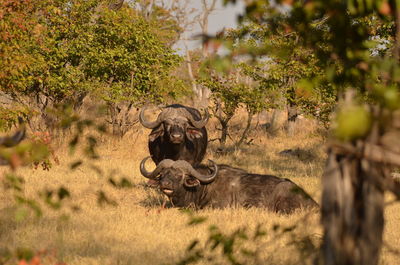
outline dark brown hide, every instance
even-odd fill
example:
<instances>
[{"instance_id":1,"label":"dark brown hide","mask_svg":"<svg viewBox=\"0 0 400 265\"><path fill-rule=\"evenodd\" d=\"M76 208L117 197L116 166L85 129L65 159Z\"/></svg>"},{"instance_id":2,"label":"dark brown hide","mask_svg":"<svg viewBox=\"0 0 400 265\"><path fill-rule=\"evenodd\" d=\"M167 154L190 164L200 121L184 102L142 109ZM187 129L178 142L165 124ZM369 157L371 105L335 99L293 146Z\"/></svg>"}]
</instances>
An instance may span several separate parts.
<instances>
[{"instance_id":1,"label":"dark brown hide","mask_svg":"<svg viewBox=\"0 0 400 265\"><path fill-rule=\"evenodd\" d=\"M318 207L318 205L306 192L290 180L280 178L270 175L251 174L241 169L235 168L225 165L218 165L218 173L213 182L208 184L203 184L183 170L179 168L169 167L162 169L159 175L160 188L162 192L166 194L174 205L178 207L188 207L203 208L207 207L216 208L239 207L254 207L265 208L271 211L286 214L292 213L295 209ZM206 166L202 165L194 168L203 175L212 174L212 170Z\"/></svg>"},{"instance_id":2,"label":"dark brown hide","mask_svg":"<svg viewBox=\"0 0 400 265\"><path fill-rule=\"evenodd\" d=\"M156 121L152 122L147 122L148 125L155 126L152 130L149 136L148 148L154 162L158 165L163 159L182 160L188 161L191 165L198 165L203 160L206 150L208 142L208 138L206 129L204 126L199 128L192 123L203 121L200 112L196 109L177 104L174 104L166 107L159 115ZM145 126L146 122L141 119L141 123Z\"/></svg>"}]
</instances>

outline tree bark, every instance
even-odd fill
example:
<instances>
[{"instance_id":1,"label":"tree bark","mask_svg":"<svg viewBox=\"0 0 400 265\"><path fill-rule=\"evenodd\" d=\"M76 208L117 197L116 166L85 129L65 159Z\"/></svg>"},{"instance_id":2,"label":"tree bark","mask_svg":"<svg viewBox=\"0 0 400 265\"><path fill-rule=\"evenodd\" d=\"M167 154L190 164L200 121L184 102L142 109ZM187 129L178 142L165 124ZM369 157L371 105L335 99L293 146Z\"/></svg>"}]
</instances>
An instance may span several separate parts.
<instances>
[{"instance_id":1,"label":"tree bark","mask_svg":"<svg viewBox=\"0 0 400 265\"><path fill-rule=\"evenodd\" d=\"M384 198L384 189L380 182L375 180L382 178L383 172L380 164L363 159L359 159L351 155L338 154L331 150L329 150L328 160L322 182L323 187L322 206L322 222L324 229L324 235L322 249L321 253L323 258L321 263L327 265L374 265L378 264L382 241L382 236L384 224L383 214Z\"/></svg>"},{"instance_id":2,"label":"tree bark","mask_svg":"<svg viewBox=\"0 0 400 265\"><path fill-rule=\"evenodd\" d=\"M324 228L324 234L319 263L326 265L377 265L379 261L384 225L384 192L386 188L395 192L399 188L390 184L390 166L399 163L400 154L394 154L380 146L381 141L384 131L376 121L366 140L359 140L355 143L342 144L340 148L332 144L328 152L328 159L322 181L323 188L322 203L322 224ZM377 109L375 109L375 118L380 116Z\"/></svg>"},{"instance_id":3,"label":"tree bark","mask_svg":"<svg viewBox=\"0 0 400 265\"><path fill-rule=\"evenodd\" d=\"M221 120L220 123L222 128L221 129L221 133L220 144L222 149L226 148L225 147L228 134L228 122L224 121L226 120Z\"/></svg>"},{"instance_id":4,"label":"tree bark","mask_svg":"<svg viewBox=\"0 0 400 265\"><path fill-rule=\"evenodd\" d=\"M132 103L128 102L130 103L109 103L108 107L109 107L110 122L112 127L112 131L113 135L117 136L122 138L138 121L138 119L137 115L132 116L132 111L134 107Z\"/></svg>"},{"instance_id":5,"label":"tree bark","mask_svg":"<svg viewBox=\"0 0 400 265\"><path fill-rule=\"evenodd\" d=\"M214 11L216 3L216 0L211 0L211 1L210 5L207 0L202 0L203 12L203 13L199 21L203 36L208 34L208 29L209 15L210 15L212 11ZM203 55L205 58L208 57L209 54L207 48L207 44L204 42L203 41L202 47Z\"/></svg>"},{"instance_id":6,"label":"tree bark","mask_svg":"<svg viewBox=\"0 0 400 265\"><path fill-rule=\"evenodd\" d=\"M236 147L239 148L247 138L249 134L252 120L254 113L251 111L246 112L248 113L247 121L246 126L243 132L241 137L238 142L237 141Z\"/></svg>"},{"instance_id":7,"label":"tree bark","mask_svg":"<svg viewBox=\"0 0 400 265\"><path fill-rule=\"evenodd\" d=\"M287 107L287 111L288 115L286 125L286 131L290 137L296 134L295 127L296 121L299 114L299 112L297 106L293 104L288 104Z\"/></svg>"},{"instance_id":8,"label":"tree bark","mask_svg":"<svg viewBox=\"0 0 400 265\"><path fill-rule=\"evenodd\" d=\"M197 101L195 98L194 102L197 108L199 106L202 98L202 90L198 87L193 73L192 64L190 53L189 48L188 50L187 39L185 35L183 40L186 52L186 61L188 72L189 77L192 85L192 90L196 97L197 97Z\"/></svg>"}]
</instances>

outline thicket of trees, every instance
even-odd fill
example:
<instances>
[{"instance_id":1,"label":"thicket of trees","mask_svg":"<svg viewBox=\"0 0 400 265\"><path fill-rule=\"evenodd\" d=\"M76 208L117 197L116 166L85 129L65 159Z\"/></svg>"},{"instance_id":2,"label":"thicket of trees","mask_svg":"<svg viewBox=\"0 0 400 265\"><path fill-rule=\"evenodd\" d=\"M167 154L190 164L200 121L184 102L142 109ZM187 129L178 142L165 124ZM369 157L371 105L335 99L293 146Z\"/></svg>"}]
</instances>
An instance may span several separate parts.
<instances>
[{"instance_id":1,"label":"thicket of trees","mask_svg":"<svg viewBox=\"0 0 400 265\"><path fill-rule=\"evenodd\" d=\"M182 83L171 76L171 72L182 60L171 48L170 41L177 36L176 30L178 26L172 18L148 19L139 12L125 4L117 10L110 9L107 1L100 0L80 1L19 1L9 0L1 2L1 53L0 66L2 70L0 77L1 91L13 101L19 103L20 113L16 112L9 119L22 114L29 120L35 115L40 115L40 119L46 122L45 127L53 127L46 111L62 104L68 104L78 111L87 96L102 101L108 106L108 115L115 134L123 135L126 131L125 125L134 121L127 120L129 111L145 102L163 102L168 96L173 97L186 91ZM163 23L175 24L175 28L171 26L161 32L160 28ZM35 129L47 129L37 125Z\"/></svg>"}]
</instances>

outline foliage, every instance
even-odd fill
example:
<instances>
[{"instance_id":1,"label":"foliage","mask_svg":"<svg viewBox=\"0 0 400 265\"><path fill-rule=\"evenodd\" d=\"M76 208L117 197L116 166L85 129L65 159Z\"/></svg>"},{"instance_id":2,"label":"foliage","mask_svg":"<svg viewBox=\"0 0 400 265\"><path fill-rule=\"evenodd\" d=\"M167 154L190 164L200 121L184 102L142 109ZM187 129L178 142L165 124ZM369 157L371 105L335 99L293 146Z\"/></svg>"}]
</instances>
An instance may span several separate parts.
<instances>
[{"instance_id":1,"label":"foliage","mask_svg":"<svg viewBox=\"0 0 400 265\"><path fill-rule=\"evenodd\" d=\"M46 146L48 151L49 151L49 156L51 155L51 156L56 164L59 165L60 163L58 156L55 153L54 147L52 145L52 141L53 139L50 132L46 131L47 132L42 132L38 131L33 133L33 142ZM33 162L35 170L36 169L37 169L39 165L41 166L43 170L45 170L49 171L52 166L52 161L51 163L50 157L46 157L47 158L41 161L35 161Z\"/></svg>"},{"instance_id":2,"label":"foliage","mask_svg":"<svg viewBox=\"0 0 400 265\"><path fill-rule=\"evenodd\" d=\"M252 20L248 18L243 19L239 29L229 30L224 38L224 42L227 43L231 51L230 55L235 60L236 57L240 58L244 55L249 55L253 60L258 62L257 65L252 64L248 66L254 78L259 81L264 93L269 95L277 101L285 101L288 106L293 107L300 107L305 113L313 115L320 121L326 125L329 120L329 115L333 108L337 98L336 90L327 82L319 82L324 73L319 62L313 52L310 48L301 44L301 36L296 32L291 30L287 21L287 17L283 14L275 14L271 4L267 2L258 7L267 12L272 12L271 16L266 16L266 20Z\"/></svg>"},{"instance_id":3,"label":"foliage","mask_svg":"<svg viewBox=\"0 0 400 265\"><path fill-rule=\"evenodd\" d=\"M297 233L300 228L304 224L308 217L307 215L297 221L294 225L288 226L282 226L278 224L273 225L270 229L266 229L262 224L258 224L255 228L251 229L243 227L240 227L231 232L225 232L215 225L209 225L208 230L208 236L204 242L197 239L193 240L188 246L184 257L175 264L179 265L194 264L204 261L203 262L219 264L223 261L227 264L237 265L246 264L266 264L270 263L269 256L262 256L263 247L268 245L286 236L290 237L289 245L294 245L296 249L300 254L301 260L298 260L298 264L307 264L306 260L315 255L318 246L310 236L299 236ZM186 211L189 217L188 226L199 225L207 221L207 218L196 215L189 211Z\"/></svg>"},{"instance_id":4,"label":"foliage","mask_svg":"<svg viewBox=\"0 0 400 265\"><path fill-rule=\"evenodd\" d=\"M12 109L0 107L0 131L7 131L11 129L14 126L18 124L18 119L20 118L24 120L27 120L30 115L31 117L31 111L27 108L16 108Z\"/></svg>"},{"instance_id":5,"label":"foliage","mask_svg":"<svg viewBox=\"0 0 400 265\"><path fill-rule=\"evenodd\" d=\"M327 166L323 178L322 223L324 227L324 235L320 258L315 262L322 264L378 264L380 251L382 247L384 224L384 190L391 190L399 199L400 190L388 172L394 166L399 166L399 152L390 147L398 141L393 138L384 143L385 139L391 133L398 136L399 132L397 113L400 107L400 85L399 81L400 37L399 25L400 11L399 1L389 0L372 1L354 0L342 1L332 0L292 1L281 0L269 5L269 1L248 1L244 17L258 24L267 24L272 32L277 28L273 21L282 21L288 32L298 36L297 44L315 54L316 64L322 72L315 77L307 76L298 83L301 87L308 87L310 91L316 91L325 85L332 90L335 97L340 103L335 121L332 137L339 147L329 149ZM273 47L263 46L257 52L256 56L271 54ZM388 150L394 151L391 155L397 159L389 159ZM254 54L254 52L244 49L243 53ZM352 218L348 218L347 212L352 212ZM374 150L365 151L369 148Z\"/></svg>"},{"instance_id":6,"label":"foliage","mask_svg":"<svg viewBox=\"0 0 400 265\"><path fill-rule=\"evenodd\" d=\"M0 3L0 18L2 22L0 25L0 67L2 70L0 74L0 86L3 91L11 92L16 89L21 90L25 88L27 84L31 84L33 78L28 76L28 69L32 69L41 68L43 62L40 58L35 46L40 44L41 27L37 23L37 19L30 15L37 11L34 1L19 1L7 0Z\"/></svg>"},{"instance_id":7,"label":"foliage","mask_svg":"<svg viewBox=\"0 0 400 265\"><path fill-rule=\"evenodd\" d=\"M247 3L246 11L241 18L242 25L239 30L228 32L227 42L232 51L228 56L232 58L241 54L250 55L255 59L267 61L268 67L264 80L266 87L284 88L284 93L287 99L305 108L308 112L320 115L322 120L326 123L330 112L334 110L335 104L339 99L343 98L344 92L347 88L355 89L362 94L364 98L381 104L393 110L398 106L398 91L396 77L397 62L390 57L394 49L394 22L391 16L394 4L389 1L372 1L367 5L361 4L362 1L309 1L305 4L300 1L278 1L274 4L264 1L253 0Z\"/></svg>"},{"instance_id":8,"label":"foliage","mask_svg":"<svg viewBox=\"0 0 400 265\"><path fill-rule=\"evenodd\" d=\"M47 119L46 109L62 104L71 104L75 109L79 109L87 95L93 94L103 99L112 107L120 103L133 103L137 106L145 102L153 101L160 102L169 97L179 97L185 89L184 84L169 75L181 60L167 44L171 29L163 35L160 26L161 22L155 17L149 21L144 18L135 10L127 5L116 11L108 8L106 0L74 1L64 0L28 1L9 0L1 2L0 15L2 17L0 43L0 66L4 66L0 78L0 89L18 102L28 107L35 107L43 119Z\"/></svg>"},{"instance_id":9,"label":"foliage","mask_svg":"<svg viewBox=\"0 0 400 265\"><path fill-rule=\"evenodd\" d=\"M247 136L250 126L251 120L253 115L274 105L269 97L267 97L263 90L263 87L253 80L248 70L244 64L239 64L234 67L239 70L224 74L209 70L204 70L202 77L197 81L203 86L209 89L212 93L211 97L214 102L215 109L213 111L220 123L221 127L221 135L220 139L221 147L224 148L229 132L229 122L240 107L246 108L248 115L248 120L247 125L240 140L235 144L238 146L244 141Z\"/></svg>"},{"instance_id":10,"label":"foliage","mask_svg":"<svg viewBox=\"0 0 400 265\"><path fill-rule=\"evenodd\" d=\"M154 32L167 46L171 47L179 40L180 36L184 30L180 24L179 18L177 14L174 14L175 11L177 13L182 12L176 5L171 5L171 9L166 8L165 6L160 3L155 2L153 6L153 10L150 17L149 21L152 25Z\"/></svg>"},{"instance_id":11,"label":"foliage","mask_svg":"<svg viewBox=\"0 0 400 265\"><path fill-rule=\"evenodd\" d=\"M97 18L97 21L93 28L94 36L92 36L91 49L84 60L84 66L87 76L97 79L101 88L99 92L103 94L106 101L111 101L141 99L146 95L153 97L153 99L162 100L163 96L167 93L166 88L157 86L163 79L168 77L169 71L172 67L176 66L179 61L179 57L173 54L171 49L164 45L149 28L151 25L142 18L135 14L135 11L129 8L123 8L117 12L106 10ZM105 88L107 92L102 91ZM146 100L152 100L147 97Z\"/></svg>"}]
</instances>

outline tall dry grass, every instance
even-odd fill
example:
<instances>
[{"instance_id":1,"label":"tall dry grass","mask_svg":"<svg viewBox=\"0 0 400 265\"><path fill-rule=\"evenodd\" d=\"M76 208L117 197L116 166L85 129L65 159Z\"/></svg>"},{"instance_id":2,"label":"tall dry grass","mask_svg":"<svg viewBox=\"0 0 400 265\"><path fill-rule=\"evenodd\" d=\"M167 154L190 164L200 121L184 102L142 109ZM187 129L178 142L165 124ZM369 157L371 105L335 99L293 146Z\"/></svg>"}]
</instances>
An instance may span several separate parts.
<instances>
[{"instance_id":1,"label":"tall dry grass","mask_svg":"<svg viewBox=\"0 0 400 265\"><path fill-rule=\"evenodd\" d=\"M318 213L298 212L289 216L271 213L261 209L214 209L200 210L193 214L208 218L203 224L188 226L189 215L175 208L160 209L165 199L158 191L145 187L146 180L139 173L139 164L142 158L148 155L147 138L149 130L138 127L122 140L101 136L100 157L98 161L90 161L80 154L70 157L66 146L61 140L56 152L60 159L60 165L54 165L50 171L35 170L29 167L17 170L17 174L25 176L24 194L31 198L38 198L38 191L55 188L63 185L70 190L72 196L61 210L54 211L44 207L45 211L43 218L33 217L18 221L14 218L16 211L10 190L1 190L0 195L0 247L43 249L54 251L57 259L72 265L111 264L174 264L185 256L187 246L195 239L200 240L200 245L204 245L209 235L208 229L210 225L217 225L222 231L229 233L240 227L245 227L250 234L259 223L267 233L262 239L243 241L243 247L256 251L256 258L239 254L245 264L312 264L312 257L307 255L311 249L305 240L310 239L312 244L319 245L322 235ZM318 202L321 196L320 183L325 158L324 139L317 133L315 125L305 121L298 125L295 136L288 136L282 131L267 132L262 125L252 132L253 143L238 150L233 150L222 156L217 154L218 142L211 142L206 157L217 162L240 167L252 172L274 174L280 177L289 178L302 187ZM398 264L400 239L400 205L396 203L387 207L385 213L386 225L384 239L386 245L382 254L381 264ZM110 176L118 179L125 177L132 181L133 187L125 189L118 189L107 183ZM117 206L98 206L96 193L101 190L105 192L109 198L118 202ZM218 134L216 121L212 120L207 126L210 133L210 138L215 138ZM277 226L284 227L297 226L292 232L281 235L272 228ZM72 170L68 167L76 159L86 160L82 167ZM293 156L282 156L277 153L286 149L296 150ZM79 212L71 211L69 206L79 206ZM103 174L99 175L93 166L99 167ZM234 124L239 129L240 116ZM210 264L211 262L204 260L199 264ZM208 251L208 255L221 256ZM219 260L221 264L227 264L226 260ZM1 170L1 176L5 175L5 169ZM233 139L238 135L232 132ZM266 123L261 119L260 124Z\"/></svg>"}]
</instances>

